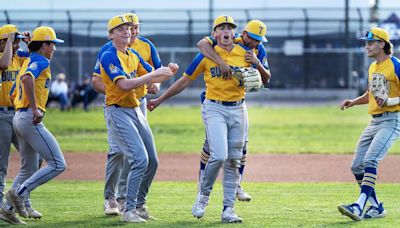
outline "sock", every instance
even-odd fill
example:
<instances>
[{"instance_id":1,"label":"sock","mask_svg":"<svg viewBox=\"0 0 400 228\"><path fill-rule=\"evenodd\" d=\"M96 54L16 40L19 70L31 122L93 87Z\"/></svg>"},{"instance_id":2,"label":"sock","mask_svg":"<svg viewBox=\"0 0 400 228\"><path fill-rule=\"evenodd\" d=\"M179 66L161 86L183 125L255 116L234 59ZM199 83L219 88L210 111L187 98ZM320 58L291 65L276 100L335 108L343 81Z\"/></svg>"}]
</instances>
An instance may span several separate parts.
<instances>
[{"instance_id":1,"label":"sock","mask_svg":"<svg viewBox=\"0 0 400 228\"><path fill-rule=\"evenodd\" d=\"M379 201L376 195L375 190L374 188L369 198L368 199L369 203L370 201L371 206L378 207L379 207L380 202ZM354 174L355 177L357 182L361 189L361 185L364 175L365 174Z\"/></svg>"},{"instance_id":2,"label":"sock","mask_svg":"<svg viewBox=\"0 0 400 228\"><path fill-rule=\"evenodd\" d=\"M371 195L374 190L377 175L376 174L376 168L368 167L366 167L365 170L364 176L361 185L361 190L359 198L356 203L360 206L361 210L363 210L365 206L367 200Z\"/></svg>"}]
</instances>

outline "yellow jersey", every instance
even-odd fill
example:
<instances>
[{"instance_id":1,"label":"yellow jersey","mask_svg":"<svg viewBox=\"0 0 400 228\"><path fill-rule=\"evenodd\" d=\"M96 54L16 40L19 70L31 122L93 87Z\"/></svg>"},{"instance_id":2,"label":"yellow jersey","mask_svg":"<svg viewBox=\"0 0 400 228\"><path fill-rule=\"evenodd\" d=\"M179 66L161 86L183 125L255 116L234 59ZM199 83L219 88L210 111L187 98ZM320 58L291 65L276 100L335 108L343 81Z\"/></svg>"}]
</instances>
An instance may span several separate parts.
<instances>
[{"instance_id":1,"label":"yellow jersey","mask_svg":"<svg viewBox=\"0 0 400 228\"><path fill-rule=\"evenodd\" d=\"M50 62L47 58L42 55L35 53L31 53L29 57L23 64L17 76L16 81L16 95L14 100L14 104L16 109L26 108L30 105L26 94L25 89L22 83L21 77L26 74L30 76L34 79L35 98L37 107L43 111L46 111L46 103L47 103L50 86L51 81Z\"/></svg>"},{"instance_id":2,"label":"yellow jersey","mask_svg":"<svg viewBox=\"0 0 400 228\"><path fill-rule=\"evenodd\" d=\"M129 79L137 77L139 75L147 74L153 70L151 66L143 60L137 52L130 48L126 50L126 53L123 53L117 50L114 46L110 46L103 54L100 61L100 73L103 82L105 86L106 94L106 105L118 105L122 107L136 107L140 105L135 89L128 91L124 91L119 88L116 84L117 80L123 78Z\"/></svg>"},{"instance_id":3,"label":"yellow jersey","mask_svg":"<svg viewBox=\"0 0 400 228\"><path fill-rule=\"evenodd\" d=\"M206 84L206 98L210 100L227 101L237 101L244 99L245 91L242 83L232 77L227 80L223 79L218 64L209 59L205 57L200 53L199 53L192 62L186 70L184 76L194 81L200 74L204 72L204 80ZM245 57L246 50L250 50L241 44L235 44L233 49L229 52L223 49L218 46L214 46L214 49L219 56L234 70L240 67L247 67L251 65L245 61Z\"/></svg>"},{"instance_id":4,"label":"yellow jersey","mask_svg":"<svg viewBox=\"0 0 400 228\"><path fill-rule=\"evenodd\" d=\"M1 79L0 96L0 106L5 107L11 107L15 105L10 101L9 97L16 80L16 78L21 68L21 66L23 62L29 55L29 53L21 51L17 51L17 53L12 57L12 61L11 63L6 70L0 70ZM3 55L4 54L0 52L0 59Z\"/></svg>"},{"instance_id":5,"label":"yellow jersey","mask_svg":"<svg viewBox=\"0 0 400 228\"><path fill-rule=\"evenodd\" d=\"M380 109L373 95L372 94L371 89L372 79L375 77L385 77L385 78L389 85L389 97L400 97L400 83L399 79L400 75L400 60L397 58L392 56L381 63L374 62L370 65L368 73L369 73L368 79L369 85L369 109L368 111L370 115L379 114L385 112L393 112L400 111L400 105L390 106L384 106Z\"/></svg>"}]
</instances>

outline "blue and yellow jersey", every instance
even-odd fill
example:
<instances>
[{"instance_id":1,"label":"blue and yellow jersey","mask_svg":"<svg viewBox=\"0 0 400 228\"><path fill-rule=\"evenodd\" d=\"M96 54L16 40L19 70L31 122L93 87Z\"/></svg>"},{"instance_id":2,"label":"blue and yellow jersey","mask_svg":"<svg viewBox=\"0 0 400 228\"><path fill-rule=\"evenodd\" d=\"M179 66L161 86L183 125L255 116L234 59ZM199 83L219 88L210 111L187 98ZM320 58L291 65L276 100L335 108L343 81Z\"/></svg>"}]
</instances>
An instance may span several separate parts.
<instances>
[{"instance_id":1,"label":"blue and yellow jersey","mask_svg":"<svg viewBox=\"0 0 400 228\"><path fill-rule=\"evenodd\" d=\"M270 70L267 58L268 58L267 55L265 47L260 43L254 51L261 63L263 65L265 69ZM237 44L239 43L244 45L243 39L241 35L239 33L235 33L234 43ZM217 43L215 39L211 36L208 36L204 38L213 46L215 46ZM255 67L254 65L253 67Z\"/></svg>"},{"instance_id":2,"label":"blue and yellow jersey","mask_svg":"<svg viewBox=\"0 0 400 228\"><path fill-rule=\"evenodd\" d=\"M25 60L26 60L30 53L21 51L17 51L17 52L12 58L12 59L11 63L7 69L2 71L0 70L1 79L0 96L0 106L5 106L9 107L14 106L11 102L9 98L13 85L15 84L16 78L21 68L21 66ZM3 53L0 52L0 58L2 57Z\"/></svg>"},{"instance_id":3,"label":"blue and yellow jersey","mask_svg":"<svg viewBox=\"0 0 400 228\"><path fill-rule=\"evenodd\" d=\"M130 48L132 48L139 53L140 56L148 63L156 69L160 68L162 66L160 58L158 53L155 47L152 42L147 39L143 37L138 36L135 42L131 45L130 44ZM136 94L138 98L144 97L147 93L147 85L144 85L139 88L136 89Z\"/></svg>"},{"instance_id":4,"label":"blue and yellow jersey","mask_svg":"<svg viewBox=\"0 0 400 228\"><path fill-rule=\"evenodd\" d=\"M135 42L135 43L130 46L130 48L134 49L144 60L156 69L160 68L162 65L159 55L155 47L152 42L145 38L139 36ZM97 56L97 60L93 71L93 76L100 76L100 60L102 55L106 50L112 46L112 41L109 41L101 48ZM136 94L139 99L147 94L147 85L144 85L136 89ZM137 76L142 76L142 74L141 74Z\"/></svg>"},{"instance_id":5,"label":"blue and yellow jersey","mask_svg":"<svg viewBox=\"0 0 400 228\"><path fill-rule=\"evenodd\" d=\"M134 89L130 91L124 91L119 88L116 84L117 80L123 78L129 79L134 78L139 75L147 74L153 70L151 66L143 60L137 52L132 49L127 49L126 53L119 52L113 45L105 51L101 57L100 64L100 72L103 82L105 86L106 94L106 105L118 105L124 107L136 107L140 105L138 98Z\"/></svg>"},{"instance_id":6,"label":"blue and yellow jersey","mask_svg":"<svg viewBox=\"0 0 400 228\"><path fill-rule=\"evenodd\" d=\"M26 74L30 76L34 79L35 96L37 107L43 111L45 111L46 105L48 99L49 89L51 81L51 74L49 64L50 64L49 60L45 57L39 54L35 53L31 53L29 58L24 62L17 76L16 81L16 95L14 101L15 107L17 110L22 108L26 108L29 106L29 102L25 92L24 85L23 87L21 77Z\"/></svg>"},{"instance_id":7,"label":"blue and yellow jersey","mask_svg":"<svg viewBox=\"0 0 400 228\"><path fill-rule=\"evenodd\" d=\"M374 62L370 65L369 70L368 83L369 81L369 111L368 111L371 115L378 114L385 112L393 112L400 111L400 105L392 106L383 106L380 110L372 94L371 89L372 78L375 76L384 76L389 84L389 97L400 97L400 60L397 58L392 56L386 60L378 64Z\"/></svg>"},{"instance_id":8,"label":"blue and yellow jersey","mask_svg":"<svg viewBox=\"0 0 400 228\"><path fill-rule=\"evenodd\" d=\"M231 78L227 80L223 79L218 65L209 59L205 57L199 52L185 72L184 76L190 78L188 79L194 80L204 71L204 78L206 85L206 98L211 100L226 101L238 101L244 98L245 92L243 85L238 80ZM233 49L229 52L223 49L218 46L214 46L214 49L216 52L226 63L230 65L233 70L240 67L247 67L251 65L246 62L244 57L245 53L248 48L240 44L235 44Z\"/></svg>"}]
</instances>

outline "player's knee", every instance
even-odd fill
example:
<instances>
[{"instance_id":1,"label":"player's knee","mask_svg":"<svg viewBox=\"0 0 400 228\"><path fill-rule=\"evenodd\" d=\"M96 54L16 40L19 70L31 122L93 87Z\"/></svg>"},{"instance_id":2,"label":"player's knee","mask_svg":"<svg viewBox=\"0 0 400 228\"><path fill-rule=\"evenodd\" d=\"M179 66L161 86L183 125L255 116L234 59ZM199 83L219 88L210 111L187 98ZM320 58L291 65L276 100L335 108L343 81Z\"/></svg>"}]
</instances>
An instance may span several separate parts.
<instances>
[{"instance_id":1,"label":"player's knee","mask_svg":"<svg viewBox=\"0 0 400 228\"><path fill-rule=\"evenodd\" d=\"M142 157L135 158L135 162L130 164L131 170L134 169L142 170L146 170L149 164L149 160L148 157L144 156L140 156Z\"/></svg>"},{"instance_id":2,"label":"player's knee","mask_svg":"<svg viewBox=\"0 0 400 228\"><path fill-rule=\"evenodd\" d=\"M241 161L238 159L229 159L228 162L229 160L229 164L231 167L236 169L240 167Z\"/></svg>"},{"instance_id":3,"label":"player's knee","mask_svg":"<svg viewBox=\"0 0 400 228\"><path fill-rule=\"evenodd\" d=\"M369 159L364 159L363 162L363 166L365 167L378 168L378 163L379 165L378 161Z\"/></svg>"},{"instance_id":4,"label":"player's knee","mask_svg":"<svg viewBox=\"0 0 400 228\"><path fill-rule=\"evenodd\" d=\"M62 172L65 171L67 166L65 161L60 161L56 163L56 171Z\"/></svg>"}]
</instances>

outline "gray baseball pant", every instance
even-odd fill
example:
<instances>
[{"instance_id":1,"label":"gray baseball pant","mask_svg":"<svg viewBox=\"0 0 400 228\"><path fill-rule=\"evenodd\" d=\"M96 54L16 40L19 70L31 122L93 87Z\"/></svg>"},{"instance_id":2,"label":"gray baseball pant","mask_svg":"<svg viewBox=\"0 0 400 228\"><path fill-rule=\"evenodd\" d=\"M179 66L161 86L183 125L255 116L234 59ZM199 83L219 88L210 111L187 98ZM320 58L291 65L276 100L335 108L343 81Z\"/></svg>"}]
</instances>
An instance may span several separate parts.
<instances>
[{"instance_id":1,"label":"gray baseball pant","mask_svg":"<svg viewBox=\"0 0 400 228\"><path fill-rule=\"evenodd\" d=\"M211 100L206 99L202 108L202 115L206 130L207 138L209 142L210 152L210 158L205 168L203 179L201 182L201 194L206 195L210 195L214 184L222 166L224 171L223 182L223 188L224 196L223 205L229 207L234 207L236 189L238 185L238 169L242 155L242 151L245 143L245 129L247 121L247 111L245 103L235 106L226 106L209 101Z\"/></svg>"},{"instance_id":2,"label":"gray baseball pant","mask_svg":"<svg viewBox=\"0 0 400 228\"><path fill-rule=\"evenodd\" d=\"M16 112L13 121L14 130L17 136L20 148L21 162L21 167L13 183L12 188L18 188L16 192L20 195L26 195L39 186L49 181L57 176L66 169L66 163L61 150L54 136L50 133L42 122L36 125L32 123L33 116L31 108L23 111L21 110ZM38 170L38 166L39 154L47 163L47 165Z\"/></svg>"},{"instance_id":3,"label":"gray baseball pant","mask_svg":"<svg viewBox=\"0 0 400 228\"><path fill-rule=\"evenodd\" d=\"M130 165L130 169L128 177L126 197L127 202L125 211L128 211L134 209L139 205L138 200L139 196L146 197L149 188L156 172L158 165L158 160L152 133L146 119L139 108L127 108L111 106L106 106L106 117L107 115L109 137L117 143L128 160Z\"/></svg>"}]
</instances>

